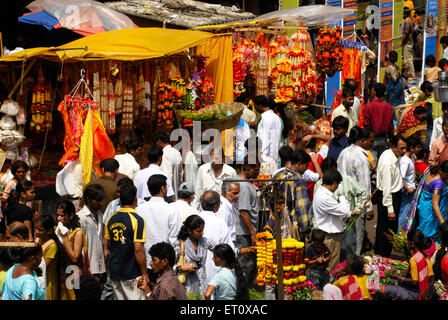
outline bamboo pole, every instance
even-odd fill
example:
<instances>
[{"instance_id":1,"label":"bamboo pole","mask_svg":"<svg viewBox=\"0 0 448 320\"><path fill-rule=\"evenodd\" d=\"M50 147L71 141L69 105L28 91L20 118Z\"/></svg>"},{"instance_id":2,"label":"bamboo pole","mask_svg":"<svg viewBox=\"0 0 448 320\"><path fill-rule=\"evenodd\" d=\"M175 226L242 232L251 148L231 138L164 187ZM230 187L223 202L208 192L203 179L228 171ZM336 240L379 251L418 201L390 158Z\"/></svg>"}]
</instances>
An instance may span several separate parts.
<instances>
[{"instance_id":1,"label":"bamboo pole","mask_svg":"<svg viewBox=\"0 0 448 320\"><path fill-rule=\"evenodd\" d=\"M35 59L33 59L29 65L27 67L19 79L11 90L8 96L8 99L11 99L12 96L18 88L20 84L21 84L23 80L30 71L32 67L33 67L37 60Z\"/></svg>"},{"instance_id":2,"label":"bamboo pole","mask_svg":"<svg viewBox=\"0 0 448 320\"><path fill-rule=\"evenodd\" d=\"M34 242L0 242L0 247L35 247L38 245Z\"/></svg>"}]
</instances>

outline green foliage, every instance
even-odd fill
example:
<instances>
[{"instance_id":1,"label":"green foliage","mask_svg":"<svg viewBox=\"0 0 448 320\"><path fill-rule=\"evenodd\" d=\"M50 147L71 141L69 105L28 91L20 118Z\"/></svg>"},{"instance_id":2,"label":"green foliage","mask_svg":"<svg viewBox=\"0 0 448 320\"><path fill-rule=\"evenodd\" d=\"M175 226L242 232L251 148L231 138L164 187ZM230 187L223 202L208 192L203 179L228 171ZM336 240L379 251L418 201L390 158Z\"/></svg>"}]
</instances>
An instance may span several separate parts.
<instances>
[{"instance_id":1,"label":"green foliage","mask_svg":"<svg viewBox=\"0 0 448 320\"><path fill-rule=\"evenodd\" d=\"M249 289L250 300L265 300L264 296L259 292L256 290L252 288L253 289Z\"/></svg>"},{"instance_id":2,"label":"green foliage","mask_svg":"<svg viewBox=\"0 0 448 320\"><path fill-rule=\"evenodd\" d=\"M299 121L302 122L309 124L312 124L315 120L313 115L309 112L304 110L300 110L298 113Z\"/></svg>"},{"instance_id":3,"label":"green foliage","mask_svg":"<svg viewBox=\"0 0 448 320\"><path fill-rule=\"evenodd\" d=\"M201 295L199 291L195 293L191 291L187 291L187 300L205 300L203 296Z\"/></svg>"},{"instance_id":4,"label":"green foliage","mask_svg":"<svg viewBox=\"0 0 448 320\"><path fill-rule=\"evenodd\" d=\"M406 260L409 260L412 255L411 248L410 250L406 232L400 228L400 230L398 234L397 234L389 228L389 234L385 233L385 234L389 241L390 242L392 243L393 247L405 256Z\"/></svg>"},{"instance_id":5,"label":"green foliage","mask_svg":"<svg viewBox=\"0 0 448 320\"><path fill-rule=\"evenodd\" d=\"M223 118L227 116L227 112L225 108L221 107L217 109L212 111L200 111L182 110L180 111L180 115L185 118L195 121L202 121L217 120Z\"/></svg>"}]
</instances>

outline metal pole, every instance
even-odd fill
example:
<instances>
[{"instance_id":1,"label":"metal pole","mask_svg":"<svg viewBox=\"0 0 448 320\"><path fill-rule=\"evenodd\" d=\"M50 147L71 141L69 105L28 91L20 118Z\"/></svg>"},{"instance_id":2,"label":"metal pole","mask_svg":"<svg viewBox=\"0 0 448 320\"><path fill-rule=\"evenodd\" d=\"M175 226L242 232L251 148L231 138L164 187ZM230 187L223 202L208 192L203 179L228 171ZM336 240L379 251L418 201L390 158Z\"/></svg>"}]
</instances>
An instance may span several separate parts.
<instances>
[{"instance_id":1,"label":"metal pole","mask_svg":"<svg viewBox=\"0 0 448 320\"><path fill-rule=\"evenodd\" d=\"M284 300L284 286L283 279L284 281L283 264L282 245L281 228L280 224L281 214L279 207L280 207L279 202L280 196L280 184L275 182L273 192L274 202L275 206L273 211L275 219L275 234L276 244L277 266L277 286L278 300Z\"/></svg>"}]
</instances>

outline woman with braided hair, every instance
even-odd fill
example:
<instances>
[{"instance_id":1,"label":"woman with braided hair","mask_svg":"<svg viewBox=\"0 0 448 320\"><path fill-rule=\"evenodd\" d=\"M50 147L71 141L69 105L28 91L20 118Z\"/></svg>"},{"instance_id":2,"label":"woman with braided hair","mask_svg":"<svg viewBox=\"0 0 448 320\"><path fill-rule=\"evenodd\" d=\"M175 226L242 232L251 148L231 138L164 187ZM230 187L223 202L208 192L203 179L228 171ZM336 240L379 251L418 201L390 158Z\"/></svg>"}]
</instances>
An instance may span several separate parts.
<instances>
[{"instance_id":1,"label":"woman with braided hair","mask_svg":"<svg viewBox=\"0 0 448 320\"><path fill-rule=\"evenodd\" d=\"M46 266L47 300L75 300L74 291L66 287L66 276L65 271L67 264L67 260L65 255L65 251L61 243L58 239L54 231L55 225L55 221L51 215L44 215L37 218L35 222L35 233L36 237L35 242L39 243L42 247L43 258L45 259Z\"/></svg>"}]
</instances>

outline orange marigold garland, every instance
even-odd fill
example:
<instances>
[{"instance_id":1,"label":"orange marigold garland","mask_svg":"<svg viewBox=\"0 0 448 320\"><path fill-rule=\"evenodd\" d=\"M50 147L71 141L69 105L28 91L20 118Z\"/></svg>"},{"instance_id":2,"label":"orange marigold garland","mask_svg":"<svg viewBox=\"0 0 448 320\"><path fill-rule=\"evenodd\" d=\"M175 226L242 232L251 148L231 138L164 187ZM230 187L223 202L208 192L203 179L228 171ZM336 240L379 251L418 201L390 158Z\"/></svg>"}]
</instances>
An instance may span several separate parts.
<instances>
[{"instance_id":1,"label":"orange marigold garland","mask_svg":"<svg viewBox=\"0 0 448 320\"><path fill-rule=\"evenodd\" d=\"M317 68L318 72L327 74L329 77L333 76L335 72L342 70L342 60L343 48L340 43L342 33L342 29L339 25L332 28L328 26L324 26L319 29L319 33L318 38L316 44L316 60Z\"/></svg>"}]
</instances>

